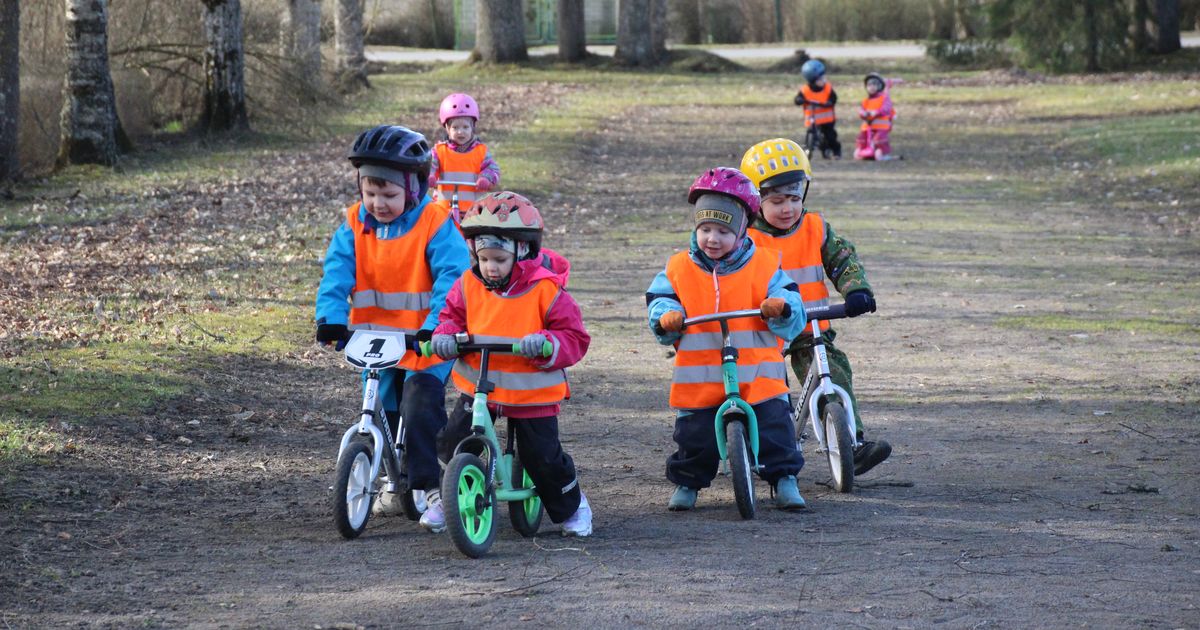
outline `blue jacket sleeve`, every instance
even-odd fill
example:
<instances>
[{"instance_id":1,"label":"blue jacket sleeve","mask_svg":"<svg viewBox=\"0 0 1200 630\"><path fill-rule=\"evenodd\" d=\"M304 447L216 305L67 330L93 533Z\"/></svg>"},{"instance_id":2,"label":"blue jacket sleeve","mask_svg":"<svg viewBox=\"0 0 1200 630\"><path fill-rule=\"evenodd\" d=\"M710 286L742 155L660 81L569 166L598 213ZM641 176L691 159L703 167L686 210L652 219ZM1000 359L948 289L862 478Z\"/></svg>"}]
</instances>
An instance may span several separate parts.
<instances>
[{"instance_id":1,"label":"blue jacket sleeve","mask_svg":"<svg viewBox=\"0 0 1200 630\"><path fill-rule=\"evenodd\" d=\"M356 282L356 267L354 235L347 223L343 222L335 232L328 247L323 267L324 271L317 293L316 304L316 321L331 324L347 324L350 307L348 299Z\"/></svg>"},{"instance_id":2,"label":"blue jacket sleeve","mask_svg":"<svg viewBox=\"0 0 1200 630\"><path fill-rule=\"evenodd\" d=\"M656 331L656 324L662 315L670 311L677 311L686 314L680 301L664 270L656 275L646 293L648 308L648 324L658 343L665 345L669 345L680 339L683 334L676 332L669 332L660 336Z\"/></svg>"},{"instance_id":3,"label":"blue jacket sleeve","mask_svg":"<svg viewBox=\"0 0 1200 630\"><path fill-rule=\"evenodd\" d=\"M785 299L791 308L792 314L788 317L775 318L767 321L768 327L772 332L789 343L804 330L807 319L799 289L795 282L781 270L777 270L769 283L768 290L769 297L776 297Z\"/></svg>"},{"instance_id":4,"label":"blue jacket sleeve","mask_svg":"<svg viewBox=\"0 0 1200 630\"><path fill-rule=\"evenodd\" d=\"M469 255L464 239L452 220L447 219L435 233L426 247L426 254L433 279L433 287L430 305L430 312L421 328L432 331L436 327L448 293L453 285L470 267Z\"/></svg>"}]
</instances>

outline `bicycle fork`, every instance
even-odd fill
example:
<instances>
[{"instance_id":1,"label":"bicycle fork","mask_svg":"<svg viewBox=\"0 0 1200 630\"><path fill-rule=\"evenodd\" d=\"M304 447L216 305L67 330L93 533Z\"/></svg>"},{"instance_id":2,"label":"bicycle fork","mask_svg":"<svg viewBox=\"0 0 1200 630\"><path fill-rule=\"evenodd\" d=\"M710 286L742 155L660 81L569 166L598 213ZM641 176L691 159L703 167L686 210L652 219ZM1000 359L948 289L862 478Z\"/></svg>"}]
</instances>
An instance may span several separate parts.
<instances>
[{"instance_id":1,"label":"bicycle fork","mask_svg":"<svg viewBox=\"0 0 1200 630\"><path fill-rule=\"evenodd\" d=\"M817 383L809 390L805 401L810 422L818 440L820 452L827 452L829 447L820 423L819 402L827 396L834 395L838 396L843 404L850 435L854 437L854 447L859 446L854 419L854 409L853 404L846 390L832 382L826 349L820 333L818 320L813 320L812 325L814 358L810 370L810 378L817 378Z\"/></svg>"},{"instance_id":2,"label":"bicycle fork","mask_svg":"<svg viewBox=\"0 0 1200 630\"><path fill-rule=\"evenodd\" d=\"M382 406L379 400L379 371L370 369L364 386L362 407L359 423L349 428L343 435L340 443L338 455L338 459L355 436L370 436L373 443L370 476L371 481L377 478L381 467L388 469L389 476L386 491L395 493L398 476L398 460L387 422L383 417ZM385 463L383 444L390 445L391 452ZM398 433L403 434L402 420L398 427ZM377 423L376 418L383 421Z\"/></svg>"}]
</instances>

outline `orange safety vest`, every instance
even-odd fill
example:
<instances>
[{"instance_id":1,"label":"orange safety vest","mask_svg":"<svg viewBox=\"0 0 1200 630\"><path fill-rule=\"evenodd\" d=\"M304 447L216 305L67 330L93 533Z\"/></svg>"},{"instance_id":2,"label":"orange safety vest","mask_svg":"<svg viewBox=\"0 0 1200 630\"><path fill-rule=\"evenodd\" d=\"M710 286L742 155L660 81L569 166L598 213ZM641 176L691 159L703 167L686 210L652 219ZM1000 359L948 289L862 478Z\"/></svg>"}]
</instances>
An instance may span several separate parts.
<instances>
[{"instance_id":1,"label":"orange safety vest","mask_svg":"<svg viewBox=\"0 0 1200 630\"><path fill-rule=\"evenodd\" d=\"M364 224L360 217L361 202L348 207L346 221L354 235L356 268L355 285L351 293L350 329L398 330L414 336L429 314L433 288L433 277L426 255L426 248L436 232L449 217L431 204L426 205L412 227L401 237L385 240L376 238L372 230L364 230ZM442 362L438 357L425 358L410 350L404 356L396 368L420 371Z\"/></svg>"},{"instance_id":2,"label":"orange safety vest","mask_svg":"<svg viewBox=\"0 0 1200 630\"><path fill-rule=\"evenodd\" d=\"M719 322L711 322L687 328L676 345L677 352L669 402L675 409L698 409L716 407L725 400L721 361L722 336ZM772 333L761 318L740 318L727 321L731 335L731 344L738 348L737 369L740 395L750 405L787 393L786 370L782 355L783 340ZM717 278L720 284L720 310L725 311L756 308L768 297L769 284L779 266L779 252L757 248L750 261L738 271ZM688 317L715 313L717 294L711 273L705 272L690 259L688 251L673 255L666 266L666 274Z\"/></svg>"},{"instance_id":3,"label":"orange safety vest","mask_svg":"<svg viewBox=\"0 0 1200 630\"><path fill-rule=\"evenodd\" d=\"M544 329L546 316L563 289L548 278L539 281L520 295L503 295L487 289L473 272L467 271L461 281L468 328L474 343L516 343L524 336ZM498 353L490 356L488 378L496 387L488 397L490 402L511 406L540 406L557 404L570 396L565 369L543 370L536 368L527 357ZM480 353L470 353L459 358L454 364L452 376L455 387L464 394L474 395L480 367Z\"/></svg>"},{"instance_id":4,"label":"orange safety vest","mask_svg":"<svg viewBox=\"0 0 1200 630\"><path fill-rule=\"evenodd\" d=\"M816 106L806 102L805 107L805 128L809 127L813 124L822 125L836 122L834 106ZM800 90L806 101L828 103L832 93L832 85L828 81L820 91L816 91L806 84L802 85Z\"/></svg>"},{"instance_id":5,"label":"orange safety vest","mask_svg":"<svg viewBox=\"0 0 1200 630\"><path fill-rule=\"evenodd\" d=\"M790 234L779 236L775 236L755 228L750 229L749 234L757 246L774 249L782 253L782 269L798 286L806 309L829 307L829 294L825 281L826 277L823 262L822 252L825 240L825 223L819 214L812 212L806 212L799 228ZM829 330L829 321L819 321L821 331ZM811 328L806 326L804 334L811 334Z\"/></svg>"},{"instance_id":6,"label":"orange safety vest","mask_svg":"<svg viewBox=\"0 0 1200 630\"><path fill-rule=\"evenodd\" d=\"M479 195L474 184L478 179L488 152L486 145L479 143L466 153L461 153L451 148L448 143L440 142L434 146L441 172L438 179L471 184L458 187L458 193L460 216L470 209ZM437 186L438 197L437 204L449 211L452 197L455 187L447 185Z\"/></svg>"},{"instance_id":7,"label":"orange safety vest","mask_svg":"<svg viewBox=\"0 0 1200 630\"><path fill-rule=\"evenodd\" d=\"M860 128L861 132L870 129L876 131L890 131L892 124L891 120L894 118L894 111L885 116L878 117L868 122L864 120ZM887 97L883 91L875 96L866 98L862 102L862 108L865 110L872 110L877 111L882 108Z\"/></svg>"}]
</instances>

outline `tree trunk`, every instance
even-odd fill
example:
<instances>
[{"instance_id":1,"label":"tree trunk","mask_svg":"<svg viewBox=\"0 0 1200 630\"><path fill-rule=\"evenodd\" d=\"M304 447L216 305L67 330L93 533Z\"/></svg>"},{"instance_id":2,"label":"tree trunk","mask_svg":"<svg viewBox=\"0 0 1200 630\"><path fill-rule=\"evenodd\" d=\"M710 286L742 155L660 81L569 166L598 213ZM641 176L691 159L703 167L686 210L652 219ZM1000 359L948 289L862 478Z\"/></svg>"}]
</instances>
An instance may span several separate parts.
<instances>
[{"instance_id":1,"label":"tree trunk","mask_svg":"<svg viewBox=\"0 0 1200 630\"><path fill-rule=\"evenodd\" d=\"M670 0L668 23L675 25L677 35L684 44L701 44L702 33L699 0Z\"/></svg>"},{"instance_id":2,"label":"tree trunk","mask_svg":"<svg viewBox=\"0 0 1200 630\"><path fill-rule=\"evenodd\" d=\"M521 0L480 0L476 1L477 12L476 45L473 58L484 63L508 63L528 60L528 53L525 41L525 25Z\"/></svg>"},{"instance_id":3,"label":"tree trunk","mask_svg":"<svg viewBox=\"0 0 1200 630\"><path fill-rule=\"evenodd\" d=\"M975 37L976 33L972 22L970 8L971 0L953 0L955 24L954 29L956 37L961 40L971 39Z\"/></svg>"},{"instance_id":4,"label":"tree trunk","mask_svg":"<svg viewBox=\"0 0 1200 630\"><path fill-rule=\"evenodd\" d=\"M58 165L89 163L112 165L117 161L119 128L107 49L107 0L66 0L66 26L67 72L64 93L64 103L61 118L61 141L57 161Z\"/></svg>"},{"instance_id":5,"label":"tree trunk","mask_svg":"<svg viewBox=\"0 0 1200 630\"><path fill-rule=\"evenodd\" d=\"M1132 41L1134 50L1140 53L1150 50L1150 38L1146 23L1150 20L1149 0L1133 0L1133 16Z\"/></svg>"},{"instance_id":6,"label":"tree trunk","mask_svg":"<svg viewBox=\"0 0 1200 630\"><path fill-rule=\"evenodd\" d=\"M1157 27L1157 40L1155 48L1155 52L1159 54L1168 54L1181 49L1180 26L1180 5L1179 0L1155 0L1155 19Z\"/></svg>"},{"instance_id":7,"label":"tree trunk","mask_svg":"<svg viewBox=\"0 0 1200 630\"><path fill-rule=\"evenodd\" d=\"M665 0L623 0L619 6L618 28L616 50L614 56L615 61L621 65L641 67L655 66L665 59L666 4Z\"/></svg>"},{"instance_id":8,"label":"tree trunk","mask_svg":"<svg viewBox=\"0 0 1200 630\"><path fill-rule=\"evenodd\" d=\"M335 47L336 51L335 82L338 90L343 93L351 93L370 87L366 71L366 63L364 43L363 14L362 0L336 0L335 27Z\"/></svg>"},{"instance_id":9,"label":"tree trunk","mask_svg":"<svg viewBox=\"0 0 1200 630\"><path fill-rule=\"evenodd\" d=\"M200 130L207 132L248 128L244 76L244 54L240 0L202 0L205 6L204 23L206 46L204 52L205 92L204 110L199 125Z\"/></svg>"},{"instance_id":10,"label":"tree trunk","mask_svg":"<svg viewBox=\"0 0 1200 630\"><path fill-rule=\"evenodd\" d=\"M1085 69L1089 72L1096 72L1100 71L1099 54L1099 48L1100 44L1098 32L1097 17L1093 3L1096 0L1083 0L1083 17L1085 32L1085 52L1086 56Z\"/></svg>"},{"instance_id":11,"label":"tree trunk","mask_svg":"<svg viewBox=\"0 0 1200 630\"><path fill-rule=\"evenodd\" d=\"M320 32L321 9L319 0L284 0L286 5L280 28L280 54L285 60L289 60L294 75L310 85L319 84L321 67Z\"/></svg>"},{"instance_id":12,"label":"tree trunk","mask_svg":"<svg viewBox=\"0 0 1200 630\"><path fill-rule=\"evenodd\" d=\"M558 48L558 56L561 61L568 62L577 62L587 57L584 0L558 0L557 28Z\"/></svg>"},{"instance_id":13,"label":"tree trunk","mask_svg":"<svg viewBox=\"0 0 1200 630\"><path fill-rule=\"evenodd\" d=\"M951 40L954 36L954 19L951 4L952 0L929 0L928 4L930 20L930 25L928 35L929 39L936 40Z\"/></svg>"},{"instance_id":14,"label":"tree trunk","mask_svg":"<svg viewBox=\"0 0 1200 630\"><path fill-rule=\"evenodd\" d=\"M0 184L17 178L19 167L18 138L19 102L19 19L20 13L19 0L0 0Z\"/></svg>"}]
</instances>

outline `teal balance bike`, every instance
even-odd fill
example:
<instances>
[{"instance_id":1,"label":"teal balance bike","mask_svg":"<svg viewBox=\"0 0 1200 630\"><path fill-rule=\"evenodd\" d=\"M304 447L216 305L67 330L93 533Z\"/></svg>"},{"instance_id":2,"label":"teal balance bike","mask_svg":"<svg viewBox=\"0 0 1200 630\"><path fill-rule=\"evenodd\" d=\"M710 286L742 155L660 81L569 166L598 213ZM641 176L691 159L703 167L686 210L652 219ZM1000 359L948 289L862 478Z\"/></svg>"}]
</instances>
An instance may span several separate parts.
<instances>
[{"instance_id":1,"label":"teal balance bike","mask_svg":"<svg viewBox=\"0 0 1200 630\"><path fill-rule=\"evenodd\" d=\"M737 507L742 519L754 519L756 511L756 502L753 475L762 469L758 461L759 435L756 415L752 407L740 396L737 361L739 352L732 344L728 321L732 319L762 316L759 308L703 315L684 319L684 335L688 327L715 321L720 323L722 339L721 366L726 399L718 409L715 418L716 441L722 465L722 472L731 477ZM783 318L791 315L790 306L784 308Z\"/></svg>"},{"instance_id":2,"label":"teal balance bike","mask_svg":"<svg viewBox=\"0 0 1200 630\"><path fill-rule=\"evenodd\" d=\"M496 387L488 378L489 360L492 353L520 354L518 343L473 343L472 337L466 333L457 333L456 338L459 354L478 352L481 356L472 409L473 416L470 434L459 442L443 474L441 495L448 533L456 548L467 557L478 558L487 553L494 541L497 529L496 507L498 502L507 502L510 520L513 526L522 536L531 537L537 533L542 520L543 506L532 481L522 465L514 449L514 432L510 424L506 437L506 448L501 451L492 416L487 408L488 396ZM542 357L550 357L554 347L548 342L543 346ZM422 346L422 353L426 356L433 354L427 341Z\"/></svg>"}]
</instances>

